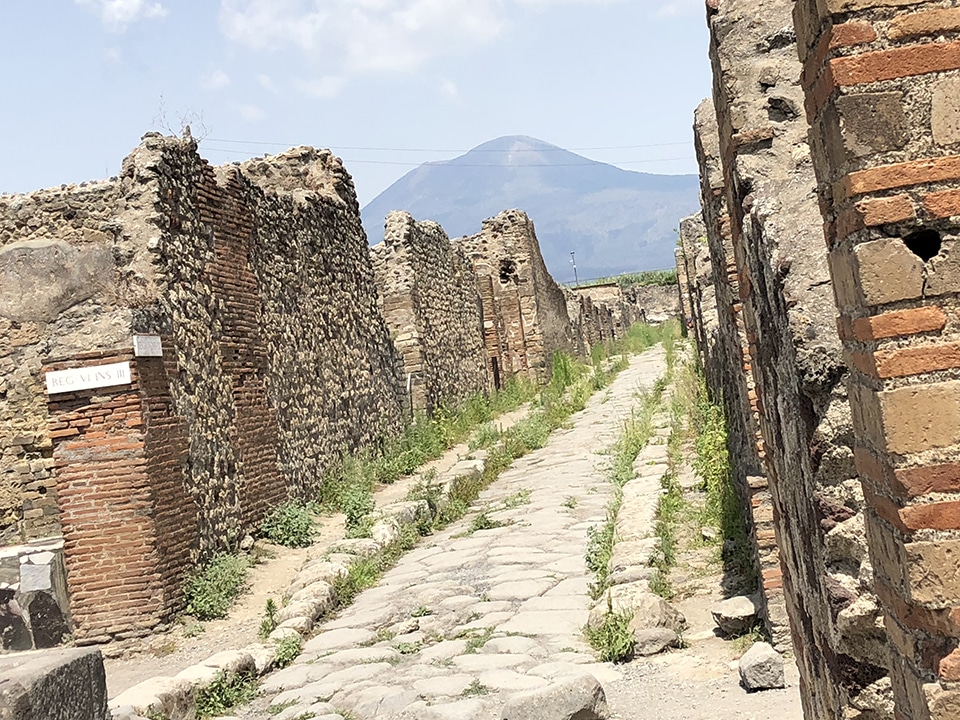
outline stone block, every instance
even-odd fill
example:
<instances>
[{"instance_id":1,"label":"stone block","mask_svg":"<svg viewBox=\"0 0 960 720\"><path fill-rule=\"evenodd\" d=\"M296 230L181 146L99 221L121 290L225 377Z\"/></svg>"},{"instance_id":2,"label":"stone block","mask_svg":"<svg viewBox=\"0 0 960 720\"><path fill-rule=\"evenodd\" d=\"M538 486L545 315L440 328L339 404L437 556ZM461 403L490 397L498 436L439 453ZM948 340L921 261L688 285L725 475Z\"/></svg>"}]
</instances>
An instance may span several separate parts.
<instances>
[{"instance_id":1,"label":"stone block","mask_svg":"<svg viewBox=\"0 0 960 720\"><path fill-rule=\"evenodd\" d=\"M109 720L104 667L100 651L95 649L61 649L38 651L0 657L0 716L7 720Z\"/></svg>"},{"instance_id":2,"label":"stone block","mask_svg":"<svg viewBox=\"0 0 960 720\"><path fill-rule=\"evenodd\" d=\"M938 145L948 145L960 142L960 76L943 77L932 85L931 127L934 140Z\"/></svg>"},{"instance_id":3,"label":"stone block","mask_svg":"<svg viewBox=\"0 0 960 720\"><path fill-rule=\"evenodd\" d=\"M960 442L960 380L923 385L914 385L883 391L878 394L881 407L888 451L899 454L913 453L953 445Z\"/></svg>"},{"instance_id":4,"label":"stone block","mask_svg":"<svg viewBox=\"0 0 960 720\"><path fill-rule=\"evenodd\" d=\"M900 92L850 94L837 98L836 105L842 119L841 124L843 130L844 144L849 157L858 158L881 152L902 148L908 140L907 122L903 107L903 98Z\"/></svg>"},{"instance_id":5,"label":"stone block","mask_svg":"<svg viewBox=\"0 0 960 720\"><path fill-rule=\"evenodd\" d=\"M934 542L910 542L905 547L910 587L910 596L913 601L929 608L945 608L960 605L960 540L941 540Z\"/></svg>"},{"instance_id":6,"label":"stone block","mask_svg":"<svg viewBox=\"0 0 960 720\"><path fill-rule=\"evenodd\" d=\"M196 713L196 704L193 685L190 680L170 677L154 677L130 688L113 698L109 704L110 709L130 707L143 716L162 716L169 720L194 720Z\"/></svg>"},{"instance_id":7,"label":"stone block","mask_svg":"<svg viewBox=\"0 0 960 720\"><path fill-rule=\"evenodd\" d=\"M856 259L856 277L866 305L877 305L921 297L923 290L923 261L911 252L902 241L894 239L886 239L861 243L854 248L854 255Z\"/></svg>"}]
</instances>

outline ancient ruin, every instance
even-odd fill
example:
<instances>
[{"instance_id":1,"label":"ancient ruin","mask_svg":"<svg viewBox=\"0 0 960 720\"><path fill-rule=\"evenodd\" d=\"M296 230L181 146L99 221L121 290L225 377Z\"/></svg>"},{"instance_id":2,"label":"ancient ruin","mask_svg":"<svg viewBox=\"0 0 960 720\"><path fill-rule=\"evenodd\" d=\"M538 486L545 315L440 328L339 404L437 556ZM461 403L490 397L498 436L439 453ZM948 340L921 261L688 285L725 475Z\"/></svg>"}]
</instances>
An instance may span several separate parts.
<instances>
[{"instance_id":1,"label":"ancient ruin","mask_svg":"<svg viewBox=\"0 0 960 720\"><path fill-rule=\"evenodd\" d=\"M433 412L443 406L452 406L472 395L487 390L488 379L483 333L483 320L476 278L471 265L459 246L451 244L442 228L434 222L417 222L408 213L394 212L386 217L384 241L370 249L383 315L397 349L401 354L410 394L411 414Z\"/></svg>"},{"instance_id":2,"label":"ancient ruin","mask_svg":"<svg viewBox=\"0 0 960 720\"><path fill-rule=\"evenodd\" d=\"M276 156L215 168L198 155L196 142L148 133L115 179L0 198L0 539L0 636L5 650L54 646L68 633L80 644L148 634L183 609L183 575L197 563L239 543L270 510L290 497L311 498L334 477L344 454L376 450L400 432L413 415L457 403L521 370L544 378L553 350L575 350L563 295L544 268L529 219L515 211L487 223L482 241L449 242L439 226L400 215L389 218L386 239L370 256L351 178L331 152L301 146ZM460 248L474 247L474 264L489 247L498 275L476 274ZM496 290L497 305L482 306L478 286ZM501 341L510 351L490 355Z\"/></svg>"},{"instance_id":3,"label":"ancient ruin","mask_svg":"<svg viewBox=\"0 0 960 720\"><path fill-rule=\"evenodd\" d=\"M704 270L703 247L687 232L677 259L683 290L712 393L725 404L733 477L749 489L769 483L782 581L807 718L954 718L960 713L956 612L960 604L954 550L957 434L953 408L954 358L950 320L955 285L951 255L958 215L956 158L957 58L954 48L960 12L952 3L792 2L757 3L722 0L707 2L714 76L713 101L697 109L695 128L702 183L703 216L712 278ZM753 499L753 523L768 604L775 574L765 564L757 502ZM752 443L757 419L761 443Z\"/></svg>"}]
</instances>

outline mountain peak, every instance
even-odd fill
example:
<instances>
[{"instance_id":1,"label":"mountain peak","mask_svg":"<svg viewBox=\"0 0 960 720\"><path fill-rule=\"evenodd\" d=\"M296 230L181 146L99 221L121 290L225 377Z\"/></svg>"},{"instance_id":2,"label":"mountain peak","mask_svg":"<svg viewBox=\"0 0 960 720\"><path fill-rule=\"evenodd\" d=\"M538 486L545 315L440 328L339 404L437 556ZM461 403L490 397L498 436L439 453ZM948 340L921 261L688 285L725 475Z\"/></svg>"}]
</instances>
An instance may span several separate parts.
<instances>
[{"instance_id":1,"label":"mountain peak","mask_svg":"<svg viewBox=\"0 0 960 720\"><path fill-rule=\"evenodd\" d=\"M364 225L370 240L377 243L383 236L383 218L392 210L404 209L419 220L435 220L453 237L478 232L482 221L508 208L522 208L535 223L545 263L559 281L571 280L570 252L575 251L581 278L603 276L629 271L672 267L676 228L680 219L699 208L699 180L695 175L671 176L632 172L587 158L536 138L523 135L507 135L482 143L455 159L425 164L410 172L363 208Z\"/></svg>"}]
</instances>

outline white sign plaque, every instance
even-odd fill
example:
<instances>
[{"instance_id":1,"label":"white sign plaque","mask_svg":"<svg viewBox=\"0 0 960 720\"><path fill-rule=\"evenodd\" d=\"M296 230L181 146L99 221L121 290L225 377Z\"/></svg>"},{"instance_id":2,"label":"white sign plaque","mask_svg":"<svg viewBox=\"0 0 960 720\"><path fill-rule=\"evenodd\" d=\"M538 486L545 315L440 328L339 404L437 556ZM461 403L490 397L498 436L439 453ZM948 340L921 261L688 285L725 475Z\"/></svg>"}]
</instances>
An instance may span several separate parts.
<instances>
[{"instance_id":1,"label":"white sign plaque","mask_svg":"<svg viewBox=\"0 0 960 720\"><path fill-rule=\"evenodd\" d=\"M47 394L55 394L95 388L131 384L130 362L121 362L112 364L47 372L45 377Z\"/></svg>"},{"instance_id":2,"label":"white sign plaque","mask_svg":"<svg viewBox=\"0 0 960 720\"><path fill-rule=\"evenodd\" d=\"M134 353L136 357L162 357L162 350L161 337L154 335L133 335Z\"/></svg>"}]
</instances>

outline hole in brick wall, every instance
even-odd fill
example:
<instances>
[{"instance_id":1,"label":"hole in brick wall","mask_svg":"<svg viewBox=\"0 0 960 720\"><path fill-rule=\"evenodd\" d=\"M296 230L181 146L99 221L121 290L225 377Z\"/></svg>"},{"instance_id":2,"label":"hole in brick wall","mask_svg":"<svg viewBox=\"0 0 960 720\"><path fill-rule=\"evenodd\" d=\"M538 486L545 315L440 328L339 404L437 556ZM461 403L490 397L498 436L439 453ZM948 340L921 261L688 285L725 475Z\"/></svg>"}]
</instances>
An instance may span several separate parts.
<instances>
[{"instance_id":1,"label":"hole in brick wall","mask_svg":"<svg viewBox=\"0 0 960 720\"><path fill-rule=\"evenodd\" d=\"M934 230L928 229L923 229L910 234L902 238L905 245L916 255L926 262L935 256L940 252L942 241L940 233Z\"/></svg>"},{"instance_id":2,"label":"hole in brick wall","mask_svg":"<svg viewBox=\"0 0 960 720\"><path fill-rule=\"evenodd\" d=\"M501 283L505 283L517 279L517 270L516 263L511 259L505 259L500 262L499 274Z\"/></svg>"}]
</instances>

